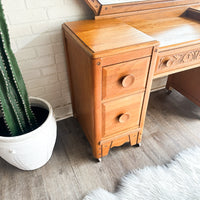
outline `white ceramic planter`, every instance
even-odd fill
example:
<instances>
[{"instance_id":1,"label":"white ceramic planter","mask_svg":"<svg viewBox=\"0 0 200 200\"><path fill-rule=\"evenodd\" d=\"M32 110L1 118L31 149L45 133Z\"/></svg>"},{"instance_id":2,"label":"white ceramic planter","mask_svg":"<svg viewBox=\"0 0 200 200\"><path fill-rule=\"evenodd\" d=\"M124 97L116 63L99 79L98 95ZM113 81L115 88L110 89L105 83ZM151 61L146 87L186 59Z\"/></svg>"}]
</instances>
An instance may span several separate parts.
<instances>
[{"instance_id":1,"label":"white ceramic planter","mask_svg":"<svg viewBox=\"0 0 200 200\"><path fill-rule=\"evenodd\" d=\"M47 163L51 156L55 144L57 132L57 127L56 122L51 105L45 100L39 98L31 97L30 99L31 105L47 109L50 112L45 122L39 127L33 131L23 135L12 137L0 137L0 156L9 163L15 166L20 169L25 170L33 170L41 167Z\"/></svg>"}]
</instances>

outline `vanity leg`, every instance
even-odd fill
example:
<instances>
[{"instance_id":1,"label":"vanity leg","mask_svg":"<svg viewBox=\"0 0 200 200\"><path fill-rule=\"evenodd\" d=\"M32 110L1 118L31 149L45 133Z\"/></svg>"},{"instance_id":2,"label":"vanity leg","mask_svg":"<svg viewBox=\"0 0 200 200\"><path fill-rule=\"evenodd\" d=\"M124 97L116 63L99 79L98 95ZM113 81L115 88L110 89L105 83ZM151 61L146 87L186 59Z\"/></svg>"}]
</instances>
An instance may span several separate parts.
<instances>
[{"instance_id":1,"label":"vanity leg","mask_svg":"<svg viewBox=\"0 0 200 200\"><path fill-rule=\"evenodd\" d=\"M167 84L166 85L167 93L168 95L172 93L172 88L173 90L172 83L172 76L168 76Z\"/></svg>"},{"instance_id":2,"label":"vanity leg","mask_svg":"<svg viewBox=\"0 0 200 200\"><path fill-rule=\"evenodd\" d=\"M129 137L129 141L131 146L133 146L133 145L137 144L137 135L139 134L135 133L134 134L130 134Z\"/></svg>"},{"instance_id":3,"label":"vanity leg","mask_svg":"<svg viewBox=\"0 0 200 200\"><path fill-rule=\"evenodd\" d=\"M110 151L111 143L112 142L107 142L109 143L102 144L102 156L100 157L103 157L107 155L108 155L109 151Z\"/></svg>"},{"instance_id":4,"label":"vanity leg","mask_svg":"<svg viewBox=\"0 0 200 200\"><path fill-rule=\"evenodd\" d=\"M137 141L135 146L137 147L141 147L142 136L142 132L139 132L138 134Z\"/></svg>"},{"instance_id":5,"label":"vanity leg","mask_svg":"<svg viewBox=\"0 0 200 200\"><path fill-rule=\"evenodd\" d=\"M102 155L102 146L100 145L96 145L95 147L95 144L92 148L93 152L93 157L98 160L101 159Z\"/></svg>"},{"instance_id":6,"label":"vanity leg","mask_svg":"<svg viewBox=\"0 0 200 200\"><path fill-rule=\"evenodd\" d=\"M135 147L141 147L142 146L141 143L139 143L135 145L137 146Z\"/></svg>"},{"instance_id":7,"label":"vanity leg","mask_svg":"<svg viewBox=\"0 0 200 200\"><path fill-rule=\"evenodd\" d=\"M102 157L107 156L110 150L111 146L111 142L108 142L101 144L94 147L93 148L93 154L94 158L98 160L100 162L102 158Z\"/></svg>"},{"instance_id":8,"label":"vanity leg","mask_svg":"<svg viewBox=\"0 0 200 200\"><path fill-rule=\"evenodd\" d=\"M170 87L167 89L167 93L169 96L172 92L172 89L174 88Z\"/></svg>"},{"instance_id":9,"label":"vanity leg","mask_svg":"<svg viewBox=\"0 0 200 200\"><path fill-rule=\"evenodd\" d=\"M137 143L136 144L141 144L142 138L142 132L139 132L138 134ZM142 145L140 145L140 146L141 146Z\"/></svg>"}]
</instances>

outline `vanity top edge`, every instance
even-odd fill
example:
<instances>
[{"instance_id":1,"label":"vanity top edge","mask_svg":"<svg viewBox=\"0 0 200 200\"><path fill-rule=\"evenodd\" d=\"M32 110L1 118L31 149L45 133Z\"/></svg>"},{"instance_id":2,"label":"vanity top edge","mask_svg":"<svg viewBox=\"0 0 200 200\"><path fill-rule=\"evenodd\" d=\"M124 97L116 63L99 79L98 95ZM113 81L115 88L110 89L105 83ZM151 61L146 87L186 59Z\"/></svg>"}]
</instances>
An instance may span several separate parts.
<instances>
[{"instance_id":1,"label":"vanity top edge","mask_svg":"<svg viewBox=\"0 0 200 200\"><path fill-rule=\"evenodd\" d=\"M103 52L110 51L118 49L130 48L134 49L141 48L142 45L145 48L152 46L158 46L159 42L153 38L148 35L129 25L117 19L100 19L98 20L87 20L71 22L67 22L63 24L64 29L71 32L70 34L73 34L80 41L89 49L90 53L94 54L95 57Z\"/></svg>"}]
</instances>

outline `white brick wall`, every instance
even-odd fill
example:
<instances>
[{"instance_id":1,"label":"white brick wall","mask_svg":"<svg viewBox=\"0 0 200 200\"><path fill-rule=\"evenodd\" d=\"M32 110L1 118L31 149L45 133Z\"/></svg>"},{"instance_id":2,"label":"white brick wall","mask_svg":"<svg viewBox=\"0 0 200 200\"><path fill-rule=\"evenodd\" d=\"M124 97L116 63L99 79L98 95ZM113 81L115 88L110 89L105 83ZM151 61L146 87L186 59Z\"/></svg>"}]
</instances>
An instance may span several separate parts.
<instances>
[{"instance_id":1,"label":"white brick wall","mask_svg":"<svg viewBox=\"0 0 200 200\"><path fill-rule=\"evenodd\" d=\"M52 105L56 114L57 119L61 119L71 115L72 113L68 84L62 37L61 26L63 22L89 18L91 17L91 12L83 0L3 0L4 11L6 16L11 40L11 44L24 78L30 96L36 96L41 97L49 101Z\"/></svg>"}]
</instances>

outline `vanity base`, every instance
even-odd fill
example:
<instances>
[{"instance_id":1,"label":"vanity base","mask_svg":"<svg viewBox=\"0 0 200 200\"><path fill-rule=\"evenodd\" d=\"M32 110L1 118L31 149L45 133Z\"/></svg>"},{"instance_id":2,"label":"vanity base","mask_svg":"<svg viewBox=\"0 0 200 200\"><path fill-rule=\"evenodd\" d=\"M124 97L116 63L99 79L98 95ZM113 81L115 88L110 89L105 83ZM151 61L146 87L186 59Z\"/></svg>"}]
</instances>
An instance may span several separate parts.
<instances>
[{"instance_id":1,"label":"vanity base","mask_svg":"<svg viewBox=\"0 0 200 200\"><path fill-rule=\"evenodd\" d=\"M198 67L200 66L200 26L198 21L200 18L200 11L196 8L200 5L200 0L195 0L191 1L181 0L158 1L152 0L114 5L101 5L98 0L86 0L97 16L95 20L88 20L64 23L63 28L64 38L68 69L73 110L74 115L79 122L92 148L94 157L98 159L108 154L110 149L114 147L120 146L127 142L131 145L141 145L142 136L151 87L153 78L157 78L170 75L167 84L169 90L171 86L200 106L200 71ZM190 5L195 7L189 10ZM191 71L184 71L191 69Z\"/></svg>"}]
</instances>

